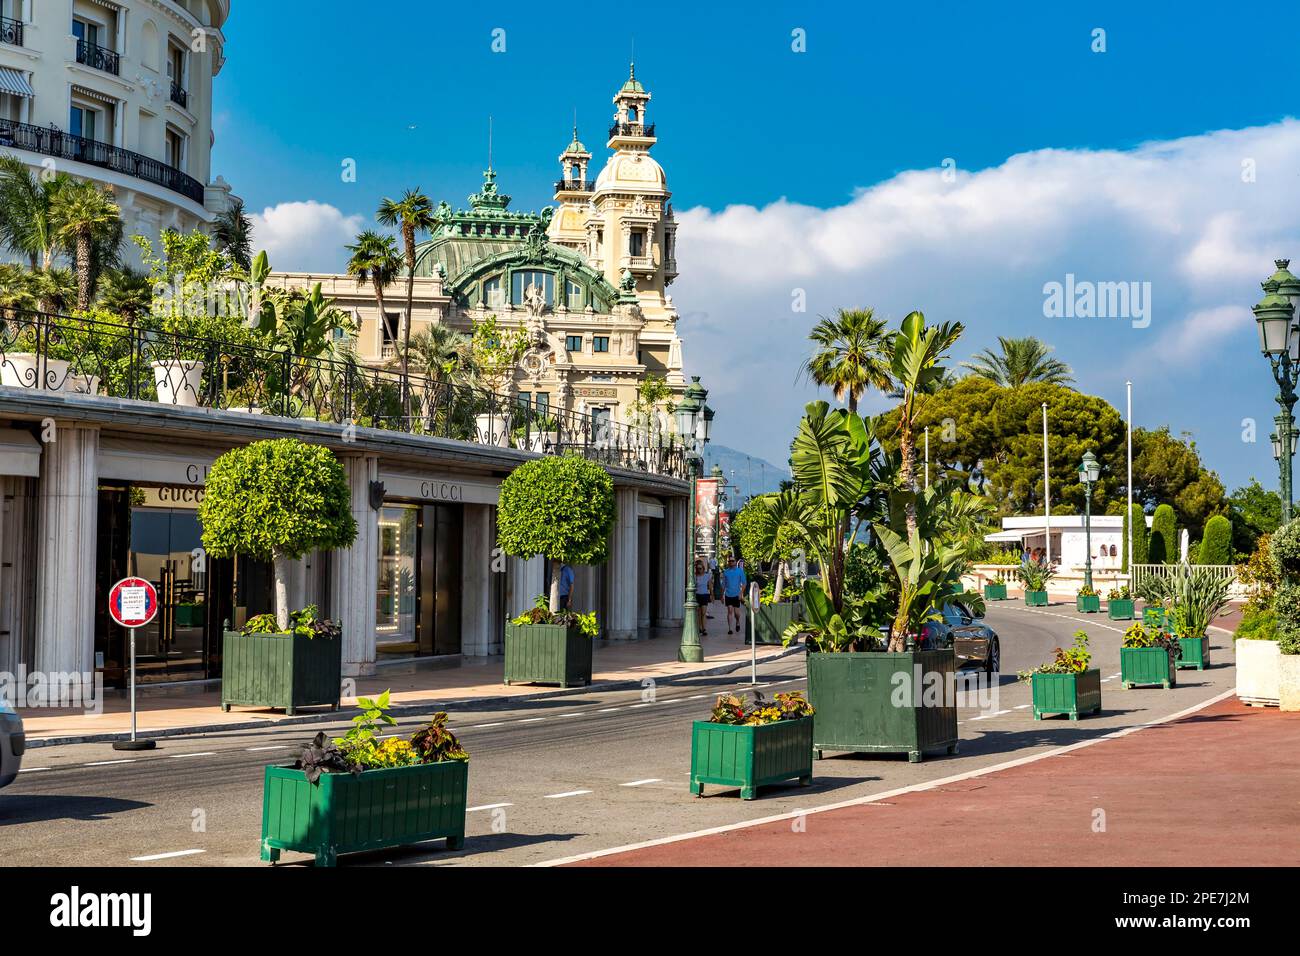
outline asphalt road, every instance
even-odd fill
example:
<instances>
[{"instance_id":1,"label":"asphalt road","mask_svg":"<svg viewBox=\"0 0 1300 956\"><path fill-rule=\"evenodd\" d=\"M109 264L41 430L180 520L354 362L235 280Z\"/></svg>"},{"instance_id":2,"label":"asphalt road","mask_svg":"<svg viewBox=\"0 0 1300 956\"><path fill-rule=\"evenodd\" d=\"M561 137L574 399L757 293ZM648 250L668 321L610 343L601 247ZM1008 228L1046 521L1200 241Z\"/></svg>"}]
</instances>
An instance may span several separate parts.
<instances>
[{"instance_id":1,"label":"asphalt road","mask_svg":"<svg viewBox=\"0 0 1300 956\"><path fill-rule=\"evenodd\" d=\"M493 710L452 711L451 724L471 753L470 808L465 849L450 853L442 843L343 857L339 865L521 865L543 862L845 800L958 774L1042 752L1183 710L1235 686L1229 636L1214 634L1211 670L1181 672L1177 688L1123 690L1118 682L1119 637L1125 625L1059 605L1042 610L991 604L988 619L1001 635L1003 676L994 698L971 691L959 713L962 752L910 765L904 756L831 755L814 765L814 785L763 788L757 801L740 801L738 792L712 787L702 800L687 792L691 721L706 717L716 693L748 689L748 672L661 684L650 693L635 690L544 700ZM292 759L296 745L322 729L337 735L347 724L239 731L163 740L156 751L125 755L102 743L30 750L18 780L0 793L0 863L7 865L156 866L165 865L265 865L258 862L263 766ZM1015 681L1014 672L1047 660L1081 625L1091 634L1095 665L1103 670L1103 712L1098 718L1032 720L1028 687ZM803 660L796 657L759 667L759 689L766 694L805 688ZM311 857L285 852L280 865L311 865ZM398 729L407 733L422 721L410 717ZM953 862L965 862L960 846L953 846Z\"/></svg>"}]
</instances>

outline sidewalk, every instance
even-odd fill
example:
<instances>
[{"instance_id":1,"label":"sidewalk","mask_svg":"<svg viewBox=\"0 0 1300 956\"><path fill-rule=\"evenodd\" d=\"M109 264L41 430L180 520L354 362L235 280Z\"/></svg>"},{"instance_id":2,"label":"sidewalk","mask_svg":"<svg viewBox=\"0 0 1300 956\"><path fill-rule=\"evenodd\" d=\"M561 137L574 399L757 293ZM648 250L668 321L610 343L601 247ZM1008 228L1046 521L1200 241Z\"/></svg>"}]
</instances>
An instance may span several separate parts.
<instances>
[{"instance_id":1,"label":"sidewalk","mask_svg":"<svg viewBox=\"0 0 1300 956\"><path fill-rule=\"evenodd\" d=\"M649 678L658 681L728 672L746 666L751 658L748 644L741 645L738 637L716 636L701 638L706 660L701 664L678 663L678 634L660 631L652 639L612 643L598 640L594 649L592 686L566 689L540 685L503 685L503 658L467 659L460 667L407 667L391 665L376 676L356 679L357 696L373 697L390 688L394 713L427 713L452 705L465 706L581 694L622 685L637 686ZM228 714L221 711L219 687L206 684L201 691L189 688L155 689L138 697L138 724L141 735L165 736L334 720L340 717L326 708L310 708L287 718L282 711L234 707ZM29 709L21 711L30 747L119 739L130 732L129 700L126 695L106 691L102 714L87 714L79 709ZM759 662L802 650L758 645ZM342 715L352 707L355 698L345 698L339 710Z\"/></svg>"},{"instance_id":2,"label":"sidewalk","mask_svg":"<svg viewBox=\"0 0 1300 956\"><path fill-rule=\"evenodd\" d=\"M1300 862L1300 766L1300 715L1245 706L1232 697L1180 719L1004 770L943 782L931 789L888 795L878 801L746 827L584 861L577 865L618 866L716 865L722 860L769 866L904 865L1055 866L1293 866Z\"/></svg>"}]
</instances>

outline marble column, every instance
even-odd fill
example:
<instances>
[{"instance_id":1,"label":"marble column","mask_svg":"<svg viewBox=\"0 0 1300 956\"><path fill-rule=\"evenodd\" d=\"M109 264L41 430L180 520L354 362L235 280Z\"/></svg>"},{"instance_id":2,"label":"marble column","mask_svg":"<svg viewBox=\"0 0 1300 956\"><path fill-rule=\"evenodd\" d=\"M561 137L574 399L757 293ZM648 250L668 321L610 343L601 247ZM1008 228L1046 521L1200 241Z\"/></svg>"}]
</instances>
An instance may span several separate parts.
<instances>
[{"instance_id":1,"label":"marble column","mask_svg":"<svg viewBox=\"0 0 1300 956\"><path fill-rule=\"evenodd\" d=\"M637 595L637 618L638 636L648 637L651 624L651 584L654 577L651 566L651 530L654 523L648 519L639 519L637 523L638 530Z\"/></svg>"},{"instance_id":2,"label":"marble column","mask_svg":"<svg viewBox=\"0 0 1300 956\"><path fill-rule=\"evenodd\" d=\"M543 593L545 588L545 567L546 559L539 555L527 560L515 557L509 557L507 563L507 615L513 618L531 609L538 595Z\"/></svg>"},{"instance_id":3,"label":"marble column","mask_svg":"<svg viewBox=\"0 0 1300 956\"><path fill-rule=\"evenodd\" d=\"M370 482L378 480L378 457L358 456L340 456L346 469L351 495L351 510L358 527L358 536L350 547L333 552L330 567L332 608L329 616L341 622L343 637L343 675L348 676L370 675L375 672L376 650L376 598L378 583L378 513L370 504ZM299 570L304 562L296 562Z\"/></svg>"},{"instance_id":4,"label":"marble column","mask_svg":"<svg viewBox=\"0 0 1300 956\"><path fill-rule=\"evenodd\" d=\"M37 578L34 669L45 672L93 673L98 501L99 428L71 422L58 422L44 448L38 490L37 515Z\"/></svg>"},{"instance_id":5,"label":"marble column","mask_svg":"<svg viewBox=\"0 0 1300 956\"><path fill-rule=\"evenodd\" d=\"M463 655L481 657L499 653L503 635L498 624L495 597L496 592L492 563L494 542L492 532L492 505L466 504L463 509L462 602L462 629L461 646Z\"/></svg>"},{"instance_id":6,"label":"marble column","mask_svg":"<svg viewBox=\"0 0 1300 956\"><path fill-rule=\"evenodd\" d=\"M638 512L638 491L634 488L617 487L616 492L616 520L611 543L607 585L609 598L608 617L608 639L613 640L634 640L637 636L639 579Z\"/></svg>"},{"instance_id":7,"label":"marble column","mask_svg":"<svg viewBox=\"0 0 1300 956\"><path fill-rule=\"evenodd\" d=\"M661 534L658 620L656 626L667 628L679 628L682 624L685 581L685 561L687 502L686 498L670 498L665 500L665 516L660 525Z\"/></svg>"}]
</instances>

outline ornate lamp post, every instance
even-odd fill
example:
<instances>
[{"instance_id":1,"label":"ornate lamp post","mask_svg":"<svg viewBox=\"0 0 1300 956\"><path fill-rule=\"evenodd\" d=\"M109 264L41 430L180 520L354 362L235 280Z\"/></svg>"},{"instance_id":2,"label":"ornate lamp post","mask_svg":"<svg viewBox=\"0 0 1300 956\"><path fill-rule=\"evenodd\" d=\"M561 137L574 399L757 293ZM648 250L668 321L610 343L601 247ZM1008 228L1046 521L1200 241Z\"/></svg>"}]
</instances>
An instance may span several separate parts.
<instances>
[{"instance_id":1,"label":"ornate lamp post","mask_svg":"<svg viewBox=\"0 0 1300 956\"><path fill-rule=\"evenodd\" d=\"M1093 586L1091 554L1091 506L1092 486L1099 479L1100 471L1100 465L1090 449L1084 455L1079 470L1080 479L1084 485L1086 502L1085 515L1085 537L1087 550L1085 564L1085 587L1091 590Z\"/></svg>"},{"instance_id":2,"label":"ornate lamp post","mask_svg":"<svg viewBox=\"0 0 1300 956\"><path fill-rule=\"evenodd\" d=\"M1296 447L1294 408L1297 401L1296 386L1300 373L1300 330L1295 323L1296 306L1300 304L1300 282L1288 269L1290 259L1275 260L1276 272L1261 285L1266 295L1252 310L1256 318L1263 353L1269 360L1279 392L1276 399L1281 411L1274 419L1277 429L1274 450L1280 465L1280 492L1283 523L1289 522L1293 514L1292 463Z\"/></svg>"},{"instance_id":3,"label":"ornate lamp post","mask_svg":"<svg viewBox=\"0 0 1300 956\"><path fill-rule=\"evenodd\" d=\"M698 663L704 660L698 628L694 573L695 556L696 486L703 469L703 450L711 433L712 411L705 406L707 391L702 387L698 376L693 376L682 400L675 409L677 431L684 444L690 484L690 493L686 534L686 556L684 613L679 651L679 662Z\"/></svg>"}]
</instances>

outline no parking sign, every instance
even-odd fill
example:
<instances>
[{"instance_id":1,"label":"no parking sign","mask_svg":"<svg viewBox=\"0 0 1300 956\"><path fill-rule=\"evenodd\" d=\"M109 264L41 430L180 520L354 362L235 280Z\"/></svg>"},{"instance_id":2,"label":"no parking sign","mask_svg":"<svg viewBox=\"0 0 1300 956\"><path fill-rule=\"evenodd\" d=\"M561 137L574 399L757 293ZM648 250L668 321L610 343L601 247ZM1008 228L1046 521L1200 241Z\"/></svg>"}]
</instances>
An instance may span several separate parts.
<instances>
[{"instance_id":1,"label":"no parking sign","mask_svg":"<svg viewBox=\"0 0 1300 956\"><path fill-rule=\"evenodd\" d=\"M132 577L121 580L113 586L109 596L109 612L114 621L124 627L133 629L144 626L151 622L157 614L158 602L156 590L150 582L141 578Z\"/></svg>"}]
</instances>

